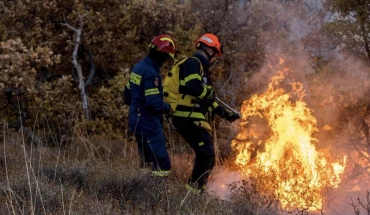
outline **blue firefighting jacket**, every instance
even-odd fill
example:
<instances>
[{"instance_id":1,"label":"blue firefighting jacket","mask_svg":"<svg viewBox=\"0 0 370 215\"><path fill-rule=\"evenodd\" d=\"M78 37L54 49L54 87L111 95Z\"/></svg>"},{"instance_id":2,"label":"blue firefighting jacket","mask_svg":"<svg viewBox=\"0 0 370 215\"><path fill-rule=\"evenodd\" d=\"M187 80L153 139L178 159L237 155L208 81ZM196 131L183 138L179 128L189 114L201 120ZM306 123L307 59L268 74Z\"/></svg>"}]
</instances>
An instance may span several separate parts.
<instances>
[{"instance_id":1,"label":"blue firefighting jacket","mask_svg":"<svg viewBox=\"0 0 370 215\"><path fill-rule=\"evenodd\" d=\"M142 134L151 135L163 131L163 125L162 114L170 112L170 105L163 101L163 95L162 78L160 75L160 68L148 55L146 57L133 66L130 78L125 87L124 94L124 98L125 104L130 104L129 117L129 127L131 132L137 134L144 133Z\"/></svg>"}]
</instances>

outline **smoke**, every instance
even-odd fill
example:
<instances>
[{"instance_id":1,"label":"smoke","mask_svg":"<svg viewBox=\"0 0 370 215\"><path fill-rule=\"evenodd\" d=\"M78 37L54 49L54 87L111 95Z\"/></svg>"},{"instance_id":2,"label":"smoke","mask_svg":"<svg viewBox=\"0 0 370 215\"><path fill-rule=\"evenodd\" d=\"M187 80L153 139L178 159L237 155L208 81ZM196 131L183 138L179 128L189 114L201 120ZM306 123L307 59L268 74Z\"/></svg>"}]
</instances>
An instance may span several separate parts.
<instances>
[{"instance_id":1,"label":"smoke","mask_svg":"<svg viewBox=\"0 0 370 215\"><path fill-rule=\"evenodd\" d=\"M368 106L369 102L368 93L370 89L370 72L367 64L356 58L348 56L346 60L334 60L327 64L323 69L322 74L318 74L311 88L316 93L321 92L320 96L314 95L318 97L315 108L318 122L321 126L329 125L330 129L326 131L322 129L318 136L319 142L319 147L325 147L330 148L330 153L333 155L347 156L347 166L340 187L328 194L327 206L327 214L355 214L354 210L359 210L360 214L367 214L367 211L360 204L361 201L366 207L366 192L369 188L369 158L370 146L368 141L369 123Z\"/></svg>"},{"instance_id":2,"label":"smoke","mask_svg":"<svg viewBox=\"0 0 370 215\"><path fill-rule=\"evenodd\" d=\"M326 202L324 206L325 214L331 215L340 214L354 214L357 207L363 214L366 210L360 206L360 202L366 203L366 191L369 187L369 179L370 171L369 160L370 145L369 124L370 116L368 112L370 101L368 94L370 90L370 73L368 64L357 58L340 53L335 49L325 54L328 58L324 59L314 59L300 41L315 28L321 27L309 25L312 16L316 16L318 12L322 7L322 2L318 0L305 0L304 7L305 13L284 19L289 27L289 33L285 40L276 39L272 42L266 43L263 63L258 70L247 80L248 88L256 94L263 93L267 88L272 76L276 75L280 58L285 60L284 66L290 70L281 86L288 91L292 91L290 83L295 82L303 83L306 94L304 99L310 108L314 110L314 115L317 119L318 130L316 148L334 159L347 156L347 167L339 188L326 191ZM231 194L227 185L241 179L238 173L223 167L219 167L213 172L206 191L222 199L226 199ZM271 11L265 11L266 15Z\"/></svg>"},{"instance_id":3,"label":"smoke","mask_svg":"<svg viewBox=\"0 0 370 215\"><path fill-rule=\"evenodd\" d=\"M231 170L221 166L217 166L213 171L209 181L207 185L206 191L207 193L216 197L223 200L228 200L229 195L230 197L231 191L229 185L233 183L241 180L241 178L238 172L234 171Z\"/></svg>"}]
</instances>

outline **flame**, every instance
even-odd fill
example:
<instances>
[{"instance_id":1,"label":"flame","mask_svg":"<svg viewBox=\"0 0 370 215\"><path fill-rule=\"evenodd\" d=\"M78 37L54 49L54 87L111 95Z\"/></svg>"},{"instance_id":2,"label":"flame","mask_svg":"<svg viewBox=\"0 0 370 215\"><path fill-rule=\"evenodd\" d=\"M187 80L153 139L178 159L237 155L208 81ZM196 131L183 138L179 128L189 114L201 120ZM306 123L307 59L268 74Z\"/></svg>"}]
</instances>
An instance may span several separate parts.
<instances>
[{"instance_id":1,"label":"flame","mask_svg":"<svg viewBox=\"0 0 370 215\"><path fill-rule=\"evenodd\" d=\"M241 111L242 115L241 124L241 129L237 136L232 142L232 146L236 153L235 163L238 169L244 176L256 179L256 186L260 192L269 193L279 200L280 205L285 209L299 208L312 211L322 209L325 191L329 188L337 188L341 180L340 177L345 168L346 157L338 161L333 161L322 152L316 149L315 145L317 141L313 136L318 131L316 119L312 111L303 100L305 93L302 83L296 82L289 83L292 89L291 93L286 92L283 88L279 87L284 80L287 73L292 71L283 67L271 80L266 91L260 95L254 95L248 100L244 101ZM280 59L279 67L284 64L284 60Z\"/></svg>"}]
</instances>

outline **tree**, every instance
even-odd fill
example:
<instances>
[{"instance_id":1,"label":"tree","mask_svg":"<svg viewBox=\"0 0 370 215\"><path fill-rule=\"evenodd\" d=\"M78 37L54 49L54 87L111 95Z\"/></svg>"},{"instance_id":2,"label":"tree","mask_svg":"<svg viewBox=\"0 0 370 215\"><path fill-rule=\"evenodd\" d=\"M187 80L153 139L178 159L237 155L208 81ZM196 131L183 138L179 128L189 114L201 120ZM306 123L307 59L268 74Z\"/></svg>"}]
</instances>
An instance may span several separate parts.
<instances>
[{"instance_id":1,"label":"tree","mask_svg":"<svg viewBox=\"0 0 370 215\"><path fill-rule=\"evenodd\" d=\"M50 51L52 57L59 56L55 63L47 66L39 63L37 57L30 62L33 72L32 76L23 76L35 89L35 96L29 99L19 98L22 104L21 111L27 110L29 118L24 118L23 123L28 126L36 125L40 128L63 135L69 135L77 132L88 133L122 133L127 123L125 115L127 110L122 108L123 104L121 96L123 85L127 80L131 67L147 53L149 41L158 34L167 33L174 36L179 58L191 55L195 50L195 41L205 32L216 33L225 47L225 53L213 73L215 85L222 100L235 107L247 98L250 88L245 87L245 80L263 63L266 46L285 42L289 32L289 16L296 12L290 8L295 6L295 2L278 0L246 1L222 1L212 0L200 3L193 0L184 1L172 0L151 1L141 0L134 1L128 0L121 1L111 0L104 1L104 8L101 0L83 1L67 1L51 0L46 3L42 0L20 1L5 1L0 3L0 38L2 42L19 38L24 47L29 50L39 46ZM65 27L66 23L75 29L79 24L80 14L84 14L80 38L77 49L75 34ZM18 118L18 113L13 110L11 116L6 116L10 123ZM26 91L17 87L16 90L28 96ZM85 116L91 116L91 122L84 122ZM85 111L80 107L85 107L89 104L89 111ZM5 92L0 92L0 96L6 97ZM86 92L80 96L81 88ZM86 82L82 88L81 81ZM8 98L15 97L12 93ZM21 73L21 70L13 72Z\"/></svg>"},{"instance_id":2,"label":"tree","mask_svg":"<svg viewBox=\"0 0 370 215\"><path fill-rule=\"evenodd\" d=\"M358 57L365 60L370 63L370 46L369 42L370 18L370 1L366 0L358 0L354 1L348 0L326 0L320 17L316 17L324 20L321 25L316 31L311 33L305 40L306 46L315 50L319 47L327 47L323 49L330 50L338 49L345 55L350 55Z\"/></svg>"},{"instance_id":3,"label":"tree","mask_svg":"<svg viewBox=\"0 0 370 215\"><path fill-rule=\"evenodd\" d=\"M121 94L131 67L148 52L148 41L160 33L167 33L173 35L179 47L185 52L193 42L193 38L200 34L200 25L192 21L195 20L188 4L175 4L173 0L160 1L119 1L112 0L104 1L104 8L100 0L88 1L62 1L54 0L46 2L39 0L29 1L22 0L0 2L0 40L5 41L0 48L0 57L8 59L0 62L0 68L12 68L1 72L0 85L5 88L0 93L1 101L11 101L11 105L3 102L0 117L7 123L14 125L19 124L19 112L28 114L20 120L25 126L47 131L53 139L59 139L52 136L70 136L74 133L84 134L89 133L101 134L122 133L125 128L127 111L123 107ZM63 26L67 24L72 27L79 26L79 14L85 14L81 31L78 36L80 40L77 47L75 35L67 28ZM17 41L22 48L8 48L11 41ZM8 56L20 56L17 60L9 61ZM84 116L91 116L91 122L84 122ZM51 58L53 63L45 62L46 57ZM78 88L85 91L81 96L78 92ZM24 50L35 54L30 57ZM27 87L23 87L19 82L27 83ZM89 110L85 107L88 102ZM27 89L32 89L32 93Z\"/></svg>"}]
</instances>

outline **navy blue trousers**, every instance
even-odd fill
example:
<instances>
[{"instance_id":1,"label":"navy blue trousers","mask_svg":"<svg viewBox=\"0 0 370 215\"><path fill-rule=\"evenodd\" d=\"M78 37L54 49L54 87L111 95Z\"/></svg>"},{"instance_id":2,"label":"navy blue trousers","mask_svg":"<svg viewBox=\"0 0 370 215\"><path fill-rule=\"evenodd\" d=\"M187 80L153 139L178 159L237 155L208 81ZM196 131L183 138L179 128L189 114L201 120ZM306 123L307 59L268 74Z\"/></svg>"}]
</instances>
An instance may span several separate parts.
<instances>
[{"instance_id":1,"label":"navy blue trousers","mask_svg":"<svg viewBox=\"0 0 370 215\"><path fill-rule=\"evenodd\" d=\"M151 167L152 164L152 170L170 170L171 164L169 156L167 150L165 138L163 132L155 134L147 135L143 133L135 134L136 139L139 153L141 160L140 166L143 168L147 167Z\"/></svg>"}]
</instances>

